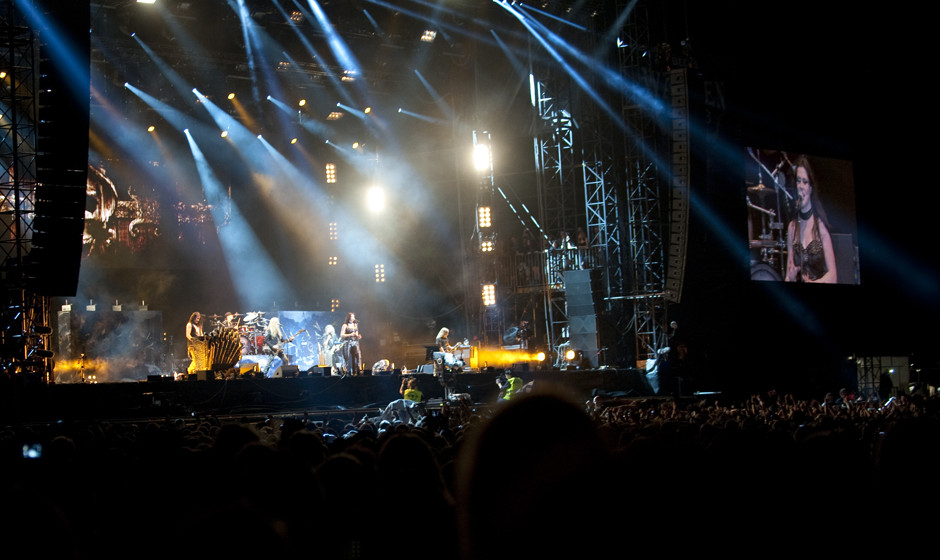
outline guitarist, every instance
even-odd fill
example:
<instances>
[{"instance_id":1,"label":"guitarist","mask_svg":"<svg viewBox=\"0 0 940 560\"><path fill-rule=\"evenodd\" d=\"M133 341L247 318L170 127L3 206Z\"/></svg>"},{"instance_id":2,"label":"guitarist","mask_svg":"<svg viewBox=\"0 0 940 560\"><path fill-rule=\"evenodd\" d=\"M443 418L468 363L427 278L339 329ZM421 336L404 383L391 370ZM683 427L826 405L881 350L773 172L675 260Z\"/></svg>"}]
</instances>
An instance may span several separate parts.
<instances>
[{"instance_id":1,"label":"guitarist","mask_svg":"<svg viewBox=\"0 0 940 560\"><path fill-rule=\"evenodd\" d=\"M296 336L305 330L305 328L289 338L285 338L280 326L279 318L275 317L270 320L264 332L264 337L265 349L268 353L273 354L282 360L284 364L289 364L289 361L283 350L284 345L291 342Z\"/></svg>"}]
</instances>

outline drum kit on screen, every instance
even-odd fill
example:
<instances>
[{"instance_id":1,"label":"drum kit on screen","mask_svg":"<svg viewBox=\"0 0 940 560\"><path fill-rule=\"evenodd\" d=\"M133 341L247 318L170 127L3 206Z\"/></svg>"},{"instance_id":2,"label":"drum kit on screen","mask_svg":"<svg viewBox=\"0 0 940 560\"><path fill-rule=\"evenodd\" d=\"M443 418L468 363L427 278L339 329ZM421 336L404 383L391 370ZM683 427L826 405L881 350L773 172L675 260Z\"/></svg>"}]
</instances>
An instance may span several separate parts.
<instances>
[{"instance_id":1,"label":"drum kit on screen","mask_svg":"<svg viewBox=\"0 0 940 560\"><path fill-rule=\"evenodd\" d=\"M229 315L209 315L209 319L216 322L212 333L236 332L241 346L240 354L243 356L248 355L255 355L264 353L264 333L269 321L263 317L266 312L233 313L230 320L225 320Z\"/></svg>"},{"instance_id":2,"label":"drum kit on screen","mask_svg":"<svg viewBox=\"0 0 940 560\"><path fill-rule=\"evenodd\" d=\"M791 167L786 152L764 152L760 155L778 162L772 171L763 163L757 153L748 148L750 155L758 163L759 175L757 182L747 184L747 194L749 247L751 251L751 279L756 280L782 280L785 273L787 244L786 233L787 214L793 202L793 196L786 190L786 174L784 170Z\"/></svg>"}]
</instances>

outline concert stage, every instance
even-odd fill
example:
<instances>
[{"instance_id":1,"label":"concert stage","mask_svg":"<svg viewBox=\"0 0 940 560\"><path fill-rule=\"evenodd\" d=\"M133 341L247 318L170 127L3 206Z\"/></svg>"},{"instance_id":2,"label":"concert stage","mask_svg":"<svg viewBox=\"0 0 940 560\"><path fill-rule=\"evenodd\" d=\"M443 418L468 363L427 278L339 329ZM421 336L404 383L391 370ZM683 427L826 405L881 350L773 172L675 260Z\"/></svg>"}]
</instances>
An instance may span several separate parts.
<instances>
[{"instance_id":1,"label":"concert stage","mask_svg":"<svg viewBox=\"0 0 940 560\"><path fill-rule=\"evenodd\" d=\"M149 377L150 381L94 384L85 383L55 384L20 382L3 393L0 414L6 423L19 423L79 420L130 420L202 415L232 416L305 413L318 414L355 409L377 409L400 397L401 375L384 375L349 377L302 375L288 378L245 378L201 381L175 381L168 377ZM641 370L602 370L536 371L516 373L526 382L536 387L550 384L558 387L579 401L588 399L597 392L635 396L653 396L645 375ZM456 374L447 377L452 393L465 394L475 403L492 404L498 398L497 372ZM445 396L440 377L430 374L407 374L416 378L425 400L438 401Z\"/></svg>"}]
</instances>

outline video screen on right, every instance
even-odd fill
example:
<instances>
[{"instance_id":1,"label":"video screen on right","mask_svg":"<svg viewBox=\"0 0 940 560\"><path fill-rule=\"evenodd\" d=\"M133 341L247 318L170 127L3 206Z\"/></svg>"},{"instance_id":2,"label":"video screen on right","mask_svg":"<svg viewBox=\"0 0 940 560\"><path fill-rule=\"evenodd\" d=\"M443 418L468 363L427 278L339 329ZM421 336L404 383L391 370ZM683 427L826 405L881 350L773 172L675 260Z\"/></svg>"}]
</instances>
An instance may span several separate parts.
<instances>
[{"instance_id":1,"label":"video screen on right","mask_svg":"<svg viewBox=\"0 0 940 560\"><path fill-rule=\"evenodd\" d=\"M852 162L846 160L765 149L747 148L745 170L747 221L751 279L757 281L774 281L841 284L860 284L855 193Z\"/></svg>"}]
</instances>

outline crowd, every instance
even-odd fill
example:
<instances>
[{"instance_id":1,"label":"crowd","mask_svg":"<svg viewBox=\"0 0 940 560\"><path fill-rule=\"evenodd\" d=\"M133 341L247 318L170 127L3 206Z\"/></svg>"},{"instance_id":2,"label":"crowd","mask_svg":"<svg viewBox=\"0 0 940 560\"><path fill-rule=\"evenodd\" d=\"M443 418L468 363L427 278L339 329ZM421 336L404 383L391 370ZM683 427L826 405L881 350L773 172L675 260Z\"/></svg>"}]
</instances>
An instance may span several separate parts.
<instances>
[{"instance_id":1,"label":"crowd","mask_svg":"<svg viewBox=\"0 0 940 560\"><path fill-rule=\"evenodd\" d=\"M928 501L937 464L937 400L902 396L883 404L847 399L803 401L770 392L737 404L595 397L583 405L545 388L507 402L481 408L465 401L445 405L438 414L412 418L311 421L309 417L230 422L208 417L142 423L55 424L8 427L0 431L0 462L3 539L60 558L156 557L379 558L425 554L438 559L532 557L631 552L764 554L807 552L819 543L835 551L843 544L866 542L866 550L928 522L916 505Z\"/></svg>"}]
</instances>

